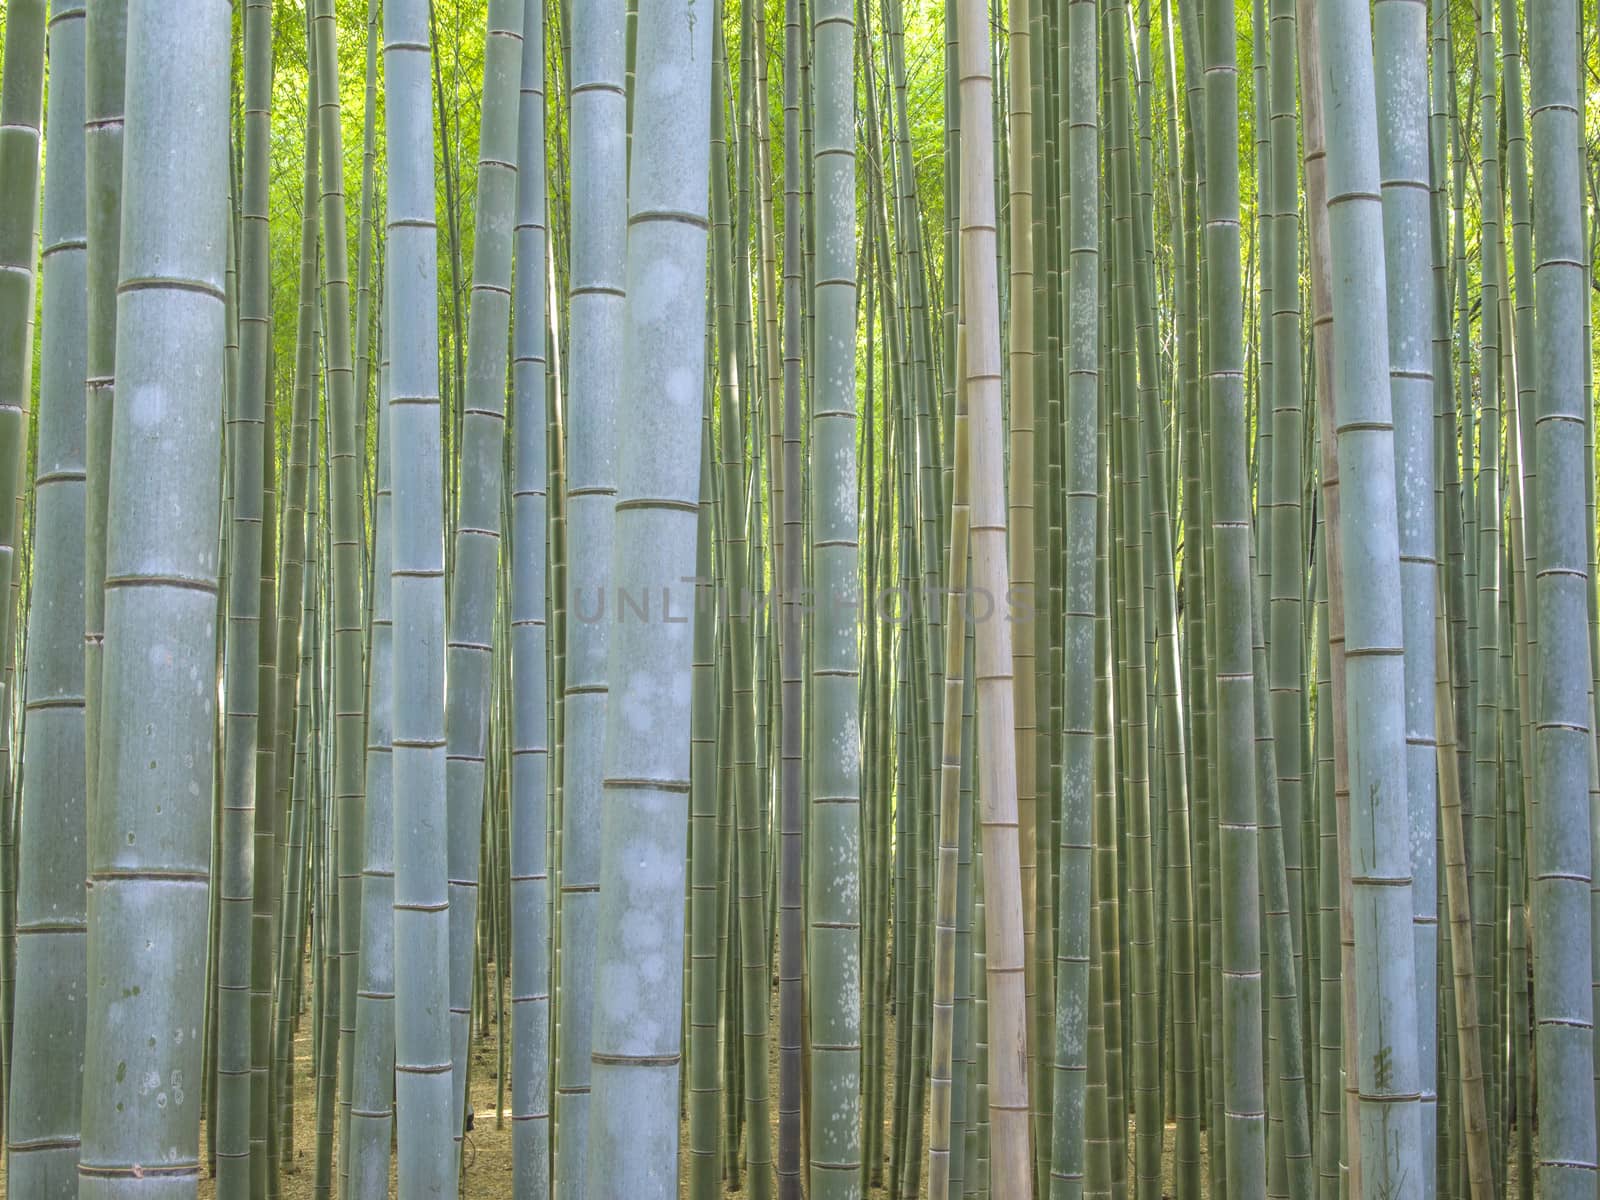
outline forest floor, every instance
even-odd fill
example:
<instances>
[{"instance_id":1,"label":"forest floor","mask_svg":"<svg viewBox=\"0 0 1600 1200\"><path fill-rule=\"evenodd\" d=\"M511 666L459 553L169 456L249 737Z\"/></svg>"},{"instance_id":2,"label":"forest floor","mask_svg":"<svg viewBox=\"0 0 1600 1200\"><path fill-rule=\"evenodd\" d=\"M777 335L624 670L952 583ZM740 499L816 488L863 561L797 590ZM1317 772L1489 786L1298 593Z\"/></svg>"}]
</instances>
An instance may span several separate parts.
<instances>
[{"instance_id":1,"label":"forest floor","mask_svg":"<svg viewBox=\"0 0 1600 1200\"><path fill-rule=\"evenodd\" d=\"M509 1083L502 1098L498 1081L500 1023L491 1023L489 1029L474 1041L470 1097L475 1116L474 1129L466 1135L463 1200L499 1200L512 1194L512 1161ZM316 1091L311 1042L312 1022L303 1014L296 1032L294 1049L293 1148L291 1161L282 1174L281 1200L315 1200ZM1174 1126L1168 1123L1164 1132L1162 1183L1164 1196L1172 1195ZM769 1078L772 1144L775 1150L777 1139L777 1053L770 1055ZM895 1021L885 1021L887 1078L894 1079L896 1057ZM205 1170L199 1186L199 1200L217 1200L215 1180ZM679 1172L681 1200L718 1200L689 1196L686 1148ZM1515 1157L1509 1165L1506 1195L1519 1195ZM885 1104L884 1147L890 1146L893 1103ZM865 1200L892 1200L886 1188L873 1187ZM775 987L769 1021L774 1035L778 1024ZM7 1200L6 1173L0 1166L0 1200ZM1202 1178L1208 1154L1202 1146ZM201 1141L205 1145L206 1129L202 1122ZM681 1142L687 1148L687 1124ZM1129 1146L1131 1152L1133 1131L1130 1121ZM737 1196L744 1192L726 1191L724 1195ZM392 1173L390 1195L395 1194Z\"/></svg>"}]
</instances>

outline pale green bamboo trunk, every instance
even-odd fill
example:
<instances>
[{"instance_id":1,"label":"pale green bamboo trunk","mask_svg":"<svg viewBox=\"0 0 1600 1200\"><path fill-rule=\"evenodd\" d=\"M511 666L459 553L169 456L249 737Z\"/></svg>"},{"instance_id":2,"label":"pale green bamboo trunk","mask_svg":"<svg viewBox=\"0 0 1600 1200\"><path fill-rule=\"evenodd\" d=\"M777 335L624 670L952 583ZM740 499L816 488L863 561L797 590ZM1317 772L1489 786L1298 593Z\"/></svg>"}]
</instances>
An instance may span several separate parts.
<instances>
[{"instance_id":1,"label":"pale green bamboo trunk","mask_svg":"<svg viewBox=\"0 0 1600 1200\"><path fill-rule=\"evenodd\" d=\"M1571 516L1584 510L1585 480L1593 474L1592 450L1585 449L1585 280L1579 147L1582 121L1572 47L1577 36L1578 14L1572 3L1543 5L1529 22L1535 175L1534 214L1538 235L1536 372L1539 402L1534 449L1538 466L1534 521L1540 572L1536 587L1541 634L1536 669L1534 769L1538 796L1532 873L1535 929L1535 1009L1539 1120L1539 1183L1547 1200L1589 1195L1593 1187L1596 1144L1593 1090L1593 1016L1590 983L1590 909L1584 904L1584 880L1590 876L1587 791L1594 777L1593 704L1588 656L1580 653L1589 624L1591 530Z\"/></svg>"},{"instance_id":2,"label":"pale green bamboo trunk","mask_svg":"<svg viewBox=\"0 0 1600 1200\"><path fill-rule=\"evenodd\" d=\"M1340 476L1352 484L1342 491L1338 537L1342 559L1350 795L1349 854L1356 936L1356 1027L1344 1031L1357 1045L1362 1197L1387 1197L1422 1180L1422 1157L1410 846L1405 749L1405 668L1395 458L1385 293L1393 277L1385 274L1377 114L1371 60L1371 24L1365 5L1323 0L1318 8L1327 145L1328 233L1331 250L1336 429Z\"/></svg>"},{"instance_id":3,"label":"pale green bamboo trunk","mask_svg":"<svg viewBox=\"0 0 1600 1200\"><path fill-rule=\"evenodd\" d=\"M454 534L447 657L447 784L449 811L451 1010L454 1097L451 1130L459 1149L463 1136L482 844L485 767L502 517L508 338L511 302L512 238L517 186L517 141L522 53L522 0L494 0L487 9L473 263L459 468L459 510Z\"/></svg>"},{"instance_id":4,"label":"pale green bamboo trunk","mask_svg":"<svg viewBox=\"0 0 1600 1200\"><path fill-rule=\"evenodd\" d=\"M7 1135L9 1187L18 1194L48 1198L75 1196L79 1135L79 1079L83 1064L85 959L84 744L85 405L87 297L84 108L86 10L75 0L53 0L48 34L51 82L44 128L48 142L43 209L42 326L33 518L32 597L26 631L22 765L25 779L19 822L14 1016Z\"/></svg>"},{"instance_id":5,"label":"pale green bamboo trunk","mask_svg":"<svg viewBox=\"0 0 1600 1200\"><path fill-rule=\"evenodd\" d=\"M433 133L428 91L431 57L427 4L420 0L385 0L384 20L388 178L388 299L391 371L389 409L394 489L392 563L394 663L393 769L396 785L394 799L395 1075L399 1197L403 1200L445 1200L456 1192L456 1169L451 1118L451 1059L448 1014L448 908L445 793L444 632L445 618L443 496L438 387L437 234L434 218Z\"/></svg>"},{"instance_id":6,"label":"pale green bamboo trunk","mask_svg":"<svg viewBox=\"0 0 1600 1200\"><path fill-rule=\"evenodd\" d=\"M1217 640L1212 650L1216 694L1217 836L1220 841L1221 985L1222 1081L1223 1129L1212 1129L1214 1163L1218 1133L1225 1135L1225 1172L1228 1194L1241 1200L1265 1194L1265 1095L1263 1072L1255 771L1249 607L1252 601L1249 489L1246 468L1242 285L1240 280L1237 70L1234 11L1230 5L1211 4L1205 10L1205 139L1204 248L1209 326L1206 390L1210 415L1210 488Z\"/></svg>"},{"instance_id":7,"label":"pale green bamboo trunk","mask_svg":"<svg viewBox=\"0 0 1600 1200\"><path fill-rule=\"evenodd\" d=\"M816 348L810 443L812 470L810 525L813 586L823 599L811 619L809 749L810 843L808 857L808 958L811 1067L809 1120L811 1196L846 1200L858 1192L861 1156L860 1101L861 1022L860 965L861 878L860 805L862 750L859 717L859 620L861 607L857 486L855 119L855 35L852 0L812 0L816 121L813 139L816 205L814 313Z\"/></svg>"},{"instance_id":8,"label":"pale green bamboo trunk","mask_svg":"<svg viewBox=\"0 0 1600 1200\"><path fill-rule=\"evenodd\" d=\"M202 1040L216 693L209 685L215 670L223 348L230 6L220 0L130 1L127 33L126 128L116 363L124 402L113 415L107 539L101 776L103 794L88 841L90 958L96 965L89 989L79 1196L192 1198L198 1186Z\"/></svg>"},{"instance_id":9,"label":"pale green bamboo trunk","mask_svg":"<svg viewBox=\"0 0 1600 1200\"><path fill-rule=\"evenodd\" d=\"M952 1121L956 1097L952 1069L955 1051L955 999L957 966L958 860L960 848L964 722L955 715L963 711L966 690L964 666L968 617L964 601L968 576L970 515L970 458L965 387L957 387L954 413L952 511L946 580L951 594L945 625L944 711L952 716L942 729L935 893L935 920L930 1081L929 1196L937 1200L950 1196L958 1180L953 1171Z\"/></svg>"},{"instance_id":10,"label":"pale green bamboo trunk","mask_svg":"<svg viewBox=\"0 0 1600 1200\"><path fill-rule=\"evenodd\" d=\"M527 1200L546 1200L550 1186L550 998L548 820L549 785L548 492L550 479L547 431L547 277L544 0L524 0L517 147L518 186L513 237L514 266L512 376L511 588L510 592L512 696L509 891L512 949L512 1142L514 1194Z\"/></svg>"},{"instance_id":11,"label":"pale green bamboo trunk","mask_svg":"<svg viewBox=\"0 0 1600 1200\"><path fill-rule=\"evenodd\" d=\"M332 802L337 809L338 835L333 850L341 916L338 931L339 1005L338 1125L341 1166L347 1165L357 996L362 850L362 804L365 751L363 724L365 671L362 620L362 475L356 438L358 423L351 341L351 291L344 186L345 155L333 0L318 0L313 25L322 215L327 393L328 499L332 609Z\"/></svg>"},{"instance_id":12,"label":"pale green bamboo trunk","mask_svg":"<svg viewBox=\"0 0 1600 1200\"><path fill-rule=\"evenodd\" d=\"M220 1188L249 1189L250 1123L252 901L256 884L253 868L259 704L259 635L263 513L263 464L270 352L269 203L272 67L272 30L270 6L254 1L243 12L244 100L244 165L241 198L239 294L240 380L235 405L228 415L230 513L223 736L222 814L216 885L221 889L217 967L217 1110L209 1116L216 1126L216 1167Z\"/></svg>"},{"instance_id":13,"label":"pale green bamboo trunk","mask_svg":"<svg viewBox=\"0 0 1600 1200\"><path fill-rule=\"evenodd\" d=\"M1428 14L1426 0L1382 0L1373 11L1377 117L1383 134L1377 147L1382 175L1384 255L1389 280L1409 285L1387 287L1390 387L1393 421L1405 691L1405 777L1407 786L1417 1033L1416 1050L1421 1098L1420 1198L1430 1200L1437 1190L1437 942L1438 898L1435 722L1434 718L1436 563L1433 295L1421 282L1432 279L1434 263L1428 149Z\"/></svg>"},{"instance_id":14,"label":"pale green bamboo trunk","mask_svg":"<svg viewBox=\"0 0 1600 1200\"><path fill-rule=\"evenodd\" d=\"M358 983L353 1040L350 1123L345 1162L346 1196L356 1200L377 1200L388 1195L394 1088L394 794L393 748L394 664L392 596L392 437L388 425L388 351L385 345L379 375L376 487L373 514L373 557L363 835L363 861L359 919L361 923ZM285 911L286 920L299 918L297 912Z\"/></svg>"},{"instance_id":15,"label":"pale green bamboo trunk","mask_svg":"<svg viewBox=\"0 0 1600 1200\"><path fill-rule=\"evenodd\" d=\"M559 877L559 988L556 1013L555 1190L561 1200L584 1200L589 1127L590 1029L593 1001L600 859L602 756L608 692L607 644L621 604L611 577L611 552L620 436L614 411L622 380L622 343L627 206L623 26L624 6L616 0L573 7L570 13L571 254L566 516L569 546L563 771Z\"/></svg>"},{"instance_id":16,"label":"pale green bamboo trunk","mask_svg":"<svg viewBox=\"0 0 1600 1200\"><path fill-rule=\"evenodd\" d=\"M0 204L0 692L6 713L13 708L12 654L17 588L21 573L20 541L32 378L46 11L44 0L8 0L4 65L0 78L0 176L5 192ZM14 734L9 724L0 735L0 1103L8 1093L13 1004L16 833L13 798L10 786Z\"/></svg>"},{"instance_id":17,"label":"pale green bamboo trunk","mask_svg":"<svg viewBox=\"0 0 1600 1200\"><path fill-rule=\"evenodd\" d=\"M705 343L689 331L705 329L712 32L710 20L691 19L693 0L641 8L629 198L623 384L617 409L620 427L616 520L611 571L620 588L647 604L643 620L620 619L612 635L607 673L612 686L605 731L605 773L594 1004L588 1195L666 1200L678 1196L678 1113L690 752L690 697Z\"/></svg>"},{"instance_id":18,"label":"pale green bamboo trunk","mask_svg":"<svg viewBox=\"0 0 1600 1200\"><path fill-rule=\"evenodd\" d=\"M804 760L803 727L805 695L802 679L805 618L800 600L805 582L800 454L802 328L805 310L801 294L802 243L806 221L800 199L804 161L800 149L800 0L786 0L783 69L784 141L784 194L782 380L777 453L770 457L770 476L776 479L772 517L781 626L780 643L778 844L779 1038L779 1108L797 1126L789 1136L780 1114L778 1164L780 1200L792 1200L802 1193L801 1166L803 1155L801 1139L802 1043L805 954L803 915Z\"/></svg>"},{"instance_id":19,"label":"pale green bamboo trunk","mask_svg":"<svg viewBox=\"0 0 1600 1200\"><path fill-rule=\"evenodd\" d=\"M260 897L257 908L268 916L262 931L278 946L270 987L272 1075L268 1085L271 1128L268 1137L279 1164L292 1161L292 1041L285 995L298 963L293 960L299 933L298 911L283 894L286 879L296 868L288 858L293 790L296 708L301 662L300 636L305 594L306 513L310 471L312 397L315 393L310 335L315 302L316 213L314 190L302 204L298 340L290 416L281 560L275 604L277 620L274 682L273 797L268 835L272 839L274 871L271 894ZM269 1167L269 1185L277 1168Z\"/></svg>"},{"instance_id":20,"label":"pale green bamboo trunk","mask_svg":"<svg viewBox=\"0 0 1600 1200\"><path fill-rule=\"evenodd\" d=\"M1075 1200L1083 1194L1085 1169L1085 1095L1088 1069L1092 807L1094 798L1095 548L1099 505L1096 445L1101 339L1097 299L1100 270L1098 0L1072 0L1066 10L1070 46L1067 84L1068 156L1070 182L1068 255L1069 274L1064 526L1063 613L1063 724L1057 989L1056 993L1051 1200Z\"/></svg>"},{"instance_id":21,"label":"pale green bamboo trunk","mask_svg":"<svg viewBox=\"0 0 1600 1200\"><path fill-rule=\"evenodd\" d=\"M120 240L126 17L126 0L91 5L87 11L85 139L88 252L87 256L88 306L85 459L86 478L85 679L86 812L92 811L98 791L99 697L100 657L103 645L105 531L112 401L114 397L115 301Z\"/></svg>"},{"instance_id":22,"label":"pale green bamboo trunk","mask_svg":"<svg viewBox=\"0 0 1600 1200\"><path fill-rule=\"evenodd\" d=\"M291 594L286 587L296 573L289 564L297 536L302 556L309 534L314 554L320 544L314 518L317 511L314 493L313 447L317 447L317 337L320 309L317 284L316 136L307 136L301 203L301 228L296 355L291 403L290 494L279 602L281 616L291 606L303 616L313 593L308 587L316 577L301 570L299 591ZM303 862L295 859L291 814L297 798L304 800L304 771L295 766L299 735L288 744L279 744L278 818L287 820L289 868L284 914L280 935L275 1048L279 1061L276 1084L279 1093L278 1136L280 1154L292 1153L293 1041L288 995L299 968L300 913L298 903L304 880L294 878L298 868L303 876ZM278 682L297 678L311 649L309 632L304 647L297 646L297 636L280 631L278 659L296 653L301 660L293 671L281 671ZM304 732L304 714L298 718L280 721L281 732ZM297 453L302 480L298 512L293 482ZM304 805L300 805L300 859L304 848ZM280 713L292 711L280 691Z\"/></svg>"}]
</instances>

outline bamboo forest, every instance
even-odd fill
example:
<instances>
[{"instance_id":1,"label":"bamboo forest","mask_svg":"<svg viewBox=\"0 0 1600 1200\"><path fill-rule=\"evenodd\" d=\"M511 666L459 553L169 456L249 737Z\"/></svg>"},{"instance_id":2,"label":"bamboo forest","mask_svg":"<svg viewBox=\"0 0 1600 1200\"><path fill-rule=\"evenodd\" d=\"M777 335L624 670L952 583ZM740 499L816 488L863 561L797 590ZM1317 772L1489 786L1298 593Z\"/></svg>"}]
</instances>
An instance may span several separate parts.
<instances>
[{"instance_id":1,"label":"bamboo forest","mask_svg":"<svg viewBox=\"0 0 1600 1200\"><path fill-rule=\"evenodd\" d=\"M0 0L0 1200L1128 1200L1595 1200L1600 1194L1600 720L1595 311L1600 304L1600 0Z\"/></svg>"}]
</instances>

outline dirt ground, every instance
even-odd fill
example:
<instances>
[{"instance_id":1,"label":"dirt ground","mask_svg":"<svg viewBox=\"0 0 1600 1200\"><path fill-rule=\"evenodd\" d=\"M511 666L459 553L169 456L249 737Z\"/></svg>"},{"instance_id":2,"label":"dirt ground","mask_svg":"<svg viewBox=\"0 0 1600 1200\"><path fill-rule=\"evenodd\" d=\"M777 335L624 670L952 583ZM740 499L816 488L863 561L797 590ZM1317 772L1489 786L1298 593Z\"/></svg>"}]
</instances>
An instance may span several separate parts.
<instances>
[{"instance_id":1,"label":"dirt ground","mask_svg":"<svg viewBox=\"0 0 1600 1200\"><path fill-rule=\"evenodd\" d=\"M503 1110L497 1110L499 1024L494 1024L474 1041L470 1095L475 1114L474 1130L467 1135L462 1190L464 1200L498 1200L511 1195L512 1164L509 1080ZM312 1200L314 1195L315 1081L312 1071L310 1014L302 1017L295 1036L294 1155L281 1177L281 1200ZM1174 1127L1165 1127L1162 1179L1164 1195L1172 1194ZM772 1143L776 1147L777 1054L771 1054L769 1092L772 1101ZM894 1020L886 1021L888 1078L893 1079L896 1053ZM203 1172L199 1190L200 1200L216 1200L215 1180ZM686 1149L680 1164L680 1197L689 1200ZM1514 1159L1510 1166L1507 1195L1520 1195ZM888 1127L893 1108L892 1101L885 1106L885 1148L891 1143ZM887 1189L872 1188L867 1200L890 1200ZM0 1164L0 1200L7 1196L5 1170ZM771 1029L776 1030L776 995L774 991ZM1202 1147L1203 1179L1208 1152ZM680 1143L687 1147L687 1126ZM205 1129L202 1123L201 1144L205 1145ZM717 1198L697 1197L691 1200L713 1200ZM390 1194L395 1194L392 1174Z\"/></svg>"}]
</instances>

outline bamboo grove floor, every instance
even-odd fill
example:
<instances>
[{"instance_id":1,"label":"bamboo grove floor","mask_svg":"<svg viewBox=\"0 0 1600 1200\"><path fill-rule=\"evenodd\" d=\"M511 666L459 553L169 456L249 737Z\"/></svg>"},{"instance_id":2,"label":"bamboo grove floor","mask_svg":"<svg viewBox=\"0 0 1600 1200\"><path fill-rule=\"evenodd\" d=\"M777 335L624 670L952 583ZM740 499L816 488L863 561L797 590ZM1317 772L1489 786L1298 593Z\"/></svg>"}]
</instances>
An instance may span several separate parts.
<instances>
[{"instance_id":1,"label":"bamboo grove floor","mask_svg":"<svg viewBox=\"0 0 1600 1200\"><path fill-rule=\"evenodd\" d=\"M485 1035L474 1039L471 1092L476 1128L468 1134L462 1196L467 1200L497 1200L511 1196L512 1164L509 1080L502 1120L496 1121L499 1025L492 1025ZM311 1020L303 1013L295 1037L294 1118L294 1151L291 1163L282 1175L281 1200L314 1200L315 1095L316 1081L312 1073ZM1169 1123L1164 1132L1162 1181L1164 1198L1172 1195L1174 1127ZM770 1058L769 1095L772 1101L772 1142L777 1146L777 1057L775 1046ZM897 1050L893 1020L886 1022L887 1077L893 1080ZM215 1180L203 1173L199 1189L200 1200L217 1200ZM680 1165L680 1196L685 1200L717 1200L689 1195L687 1163ZM1514 1156L1505 1195L1520 1196ZM871 1188L866 1200L893 1200L886 1188ZM774 1033L777 1025L777 999L775 986L771 998L770 1023ZM885 1146L889 1145L892 1103L886 1106ZM0 1200L7 1196L5 1171L0 1170ZM687 1127L685 1123L680 1144L687 1146ZM1132 1124L1130 1120L1128 1147L1132 1149ZM1202 1146L1203 1179L1207 1152ZM492 982L495 966L487 965ZM1539 1196L1537 1182L1531 1194Z\"/></svg>"}]
</instances>

